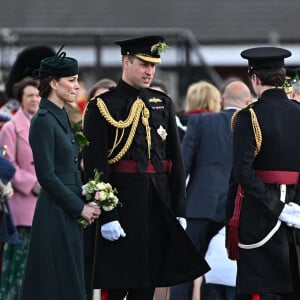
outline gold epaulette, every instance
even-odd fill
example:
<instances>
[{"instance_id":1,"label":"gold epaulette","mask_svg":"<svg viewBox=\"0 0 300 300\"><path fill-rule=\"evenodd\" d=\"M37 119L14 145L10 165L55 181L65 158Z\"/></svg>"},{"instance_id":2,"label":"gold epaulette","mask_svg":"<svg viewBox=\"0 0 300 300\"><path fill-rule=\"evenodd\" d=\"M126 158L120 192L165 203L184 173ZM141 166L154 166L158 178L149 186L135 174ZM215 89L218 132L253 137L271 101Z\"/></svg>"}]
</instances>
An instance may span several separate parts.
<instances>
[{"instance_id":1,"label":"gold epaulette","mask_svg":"<svg viewBox=\"0 0 300 300\"><path fill-rule=\"evenodd\" d=\"M151 135L150 133L151 129L148 122L150 114L148 109L142 99L137 98L132 105L128 116L126 120L120 120L118 121L113 118L104 102L101 98L97 98L97 105L101 114L107 122L111 125L116 128L114 143L108 154L108 163L111 164L115 163L121 159L126 153L129 149L133 141L140 118L142 119L142 123L145 127L146 131L146 139L148 147L148 156L150 160L151 139ZM129 128L127 127L131 126L130 132L128 137L124 145L120 151L112 158L110 158L118 145L119 145L123 138L125 128ZM121 136L119 138L119 130L122 130Z\"/></svg>"},{"instance_id":2,"label":"gold epaulette","mask_svg":"<svg viewBox=\"0 0 300 300\"><path fill-rule=\"evenodd\" d=\"M255 157L260 151L262 142L262 135L259 123L255 112L253 108L253 103L252 103L245 108L246 109L248 109L250 113L251 117L252 126L255 138L256 145L255 148L254 153ZM236 118L240 110L236 110L238 111L235 111L231 119L231 128L233 129L235 125Z\"/></svg>"}]
</instances>

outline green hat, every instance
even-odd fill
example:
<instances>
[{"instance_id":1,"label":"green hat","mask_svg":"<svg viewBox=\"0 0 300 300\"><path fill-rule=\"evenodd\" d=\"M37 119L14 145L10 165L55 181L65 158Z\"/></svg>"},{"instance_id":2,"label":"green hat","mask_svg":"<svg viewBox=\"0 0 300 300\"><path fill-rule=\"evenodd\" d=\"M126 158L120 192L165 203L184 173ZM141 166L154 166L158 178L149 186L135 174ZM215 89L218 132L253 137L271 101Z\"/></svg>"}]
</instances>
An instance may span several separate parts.
<instances>
[{"instance_id":1,"label":"green hat","mask_svg":"<svg viewBox=\"0 0 300 300\"><path fill-rule=\"evenodd\" d=\"M61 52L61 51L64 46L62 46L56 54L55 56L45 58L45 59L41 60L40 65L38 70L34 70L37 75L34 77L41 79L45 78L49 76L52 76L60 78L61 77L67 77L72 76L78 74L79 70L78 67L78 63L76 59L70 57L66 57L66 52Z\"/></svg>"},{"instance_id":2,"label":"green hat","mask_svg":"<svg viewBox=\"0 0 300 300\"><path fill-rule=\"evenodd\" d=\"M121 55L132 55L144 61L152 63L161 63L160 55L162 51L163 53L168 47L163 36L144 36L136 38L119 41L114 42L121 47Z\"/></svg>"},{"instance_id":3,"label":"green hat","mask_svg":"<svg viewBox=\"0 0 300 300\"><path fill-rule=\"evenodd\" d=\"M255 47L257 48L252 48L245 50L241 52L241 56L246 59L248 59L248 65L249 67L248 72L250 72L254 70L263 69L279 68L284 67L284 58L290 57L292 53L288 50L282 48L274 47Z\"/></svg>"}]
</instances>

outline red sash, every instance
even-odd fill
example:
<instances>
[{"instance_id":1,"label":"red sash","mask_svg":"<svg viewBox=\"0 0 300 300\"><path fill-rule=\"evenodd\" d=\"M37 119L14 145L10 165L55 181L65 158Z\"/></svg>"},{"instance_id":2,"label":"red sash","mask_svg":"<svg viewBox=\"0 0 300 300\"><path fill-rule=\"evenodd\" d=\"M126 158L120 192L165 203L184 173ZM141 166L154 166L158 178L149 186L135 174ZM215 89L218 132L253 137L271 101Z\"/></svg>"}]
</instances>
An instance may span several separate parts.
<instances>
[{"instance_id":1,"label":"red sash","mask_svg":"<svg viewBox=\"0 0 300 300\"><path fill-rule=\"evenodd\" d=\"M101 295L100 300L108 300L109 298L109 294L108 290L102 289L101 290Z\"/></svg>"},{"instance_id":2,"label":"red sash","mask_svg":"<svg viewBox=\"0 0 300 300\"><path fill-rule=\"evenodd\" d=\"M139 173L137 161L133 160L121 160L116 163L110 165L110 170L111 172L120 173ZM168 160L162 160L163 168L163 173L165 173L170 174L172 169L172 161ZM151 173L153 174L158 173L154 167L151 161L148 161L148 165L147 168L144 173Z\"/></svg>"},{"instance_id":3,"label":"red sash","mask_svg":"<svg viewBox=\"0 0 300 300\"><path fill-rule=\"evenodd\" d=\"M239 243L238 233L239 221L240 213L244 196L244 192L242 186L238 185L237 193L236 195L234 208L233 215L229 222L228 235L226 245L228 252L228 257L233 260L238 260L240 257L238 242ZM287 171L271 171L258 170L256 173L263 183L272 184L297 184L299 179L299 172Z\"/></svg>"}]
</instances>

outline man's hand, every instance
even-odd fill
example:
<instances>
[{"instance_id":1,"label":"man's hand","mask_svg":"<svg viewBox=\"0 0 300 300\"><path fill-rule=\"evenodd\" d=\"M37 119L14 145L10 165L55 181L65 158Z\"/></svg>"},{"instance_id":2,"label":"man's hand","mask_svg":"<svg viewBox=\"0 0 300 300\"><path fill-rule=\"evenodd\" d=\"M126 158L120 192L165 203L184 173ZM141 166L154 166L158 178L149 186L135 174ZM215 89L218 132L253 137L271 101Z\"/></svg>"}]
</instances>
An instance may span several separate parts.
<instances>
[{"instance_id":1,"label":"man's hand","mask_svg":"<svg viewBox=\"0 0 300 300\"><path fill-rule=\"evenodd\" d=\"M289 203L284 205L284 207L280 215L279 214L279 219L284 222L289 226L294 227L300 229L300 206L297 204L293 202L291 202Z\"/></svg>"},{"instance_id":2,"label":"man's hand","mask_svg":"<svg viewBox=\"0 0 300 300\"><path fill-rule=\"evenodd\" d=\"M103 237L104 238L108 240L113 241L117 240L121 237L126 237L126 234L120 224L119 221L112 221L110 222L105 224L101 226L101 233Z\"/></svg>"}]
</instances>

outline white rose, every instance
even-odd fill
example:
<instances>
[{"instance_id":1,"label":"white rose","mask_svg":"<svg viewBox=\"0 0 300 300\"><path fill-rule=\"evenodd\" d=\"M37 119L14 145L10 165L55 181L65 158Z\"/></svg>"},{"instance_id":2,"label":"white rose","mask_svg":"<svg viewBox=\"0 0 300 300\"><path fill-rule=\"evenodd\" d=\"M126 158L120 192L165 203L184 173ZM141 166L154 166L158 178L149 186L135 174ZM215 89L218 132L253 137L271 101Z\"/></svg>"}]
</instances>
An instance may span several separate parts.
<instances>
[{"instance_id":1,"label":"white rose","mask_svg":"<svg viewBox=\"0 0 300 300\"><path fill-rule=\"evenodd\" d=\"M101 182L99 183L97 183L96 188L99 190L104 190L105 188L105 183Z\"/></svg>"},{"instance_id":2,"label":"white rose","mask_svg":"<svg viewBox=\"0 0 300 300\"><path fill-rule=\"evenodd\" d=\"M110 211L115 207L111 205L107 206L102 206L102 209L105 211Z\"/></svg>"}]
</instances>

